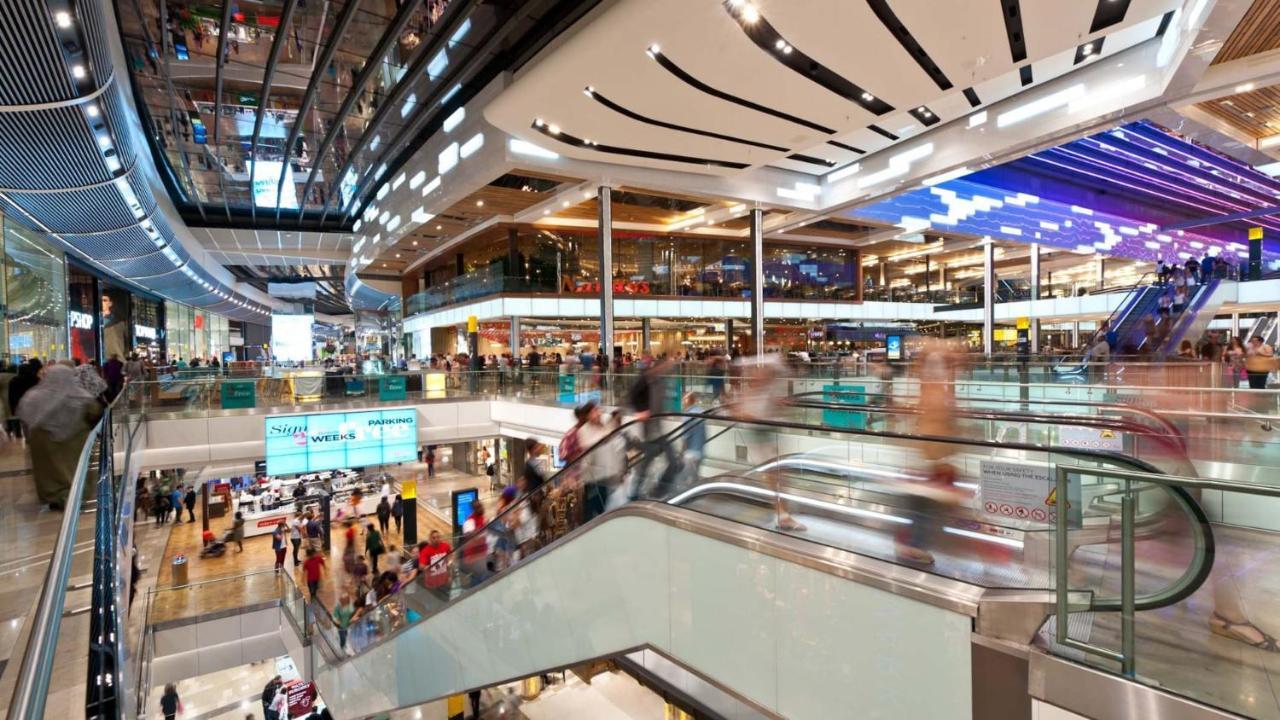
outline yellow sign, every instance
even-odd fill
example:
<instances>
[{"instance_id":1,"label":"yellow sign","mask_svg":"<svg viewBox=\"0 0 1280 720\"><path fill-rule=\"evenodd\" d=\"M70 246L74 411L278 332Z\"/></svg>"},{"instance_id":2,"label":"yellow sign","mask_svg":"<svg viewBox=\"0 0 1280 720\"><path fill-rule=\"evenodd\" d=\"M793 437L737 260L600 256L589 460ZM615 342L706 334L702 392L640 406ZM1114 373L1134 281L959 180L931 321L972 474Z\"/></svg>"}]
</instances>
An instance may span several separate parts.
<instances>
[{"instance_id":1,"label":"yellow sign","mask_svg":"<svg viewBox=\"0 0 1280 720\"><path fill-rule=\"evenodd\" d=\"M464 712L466 696L462 695L455 695L447 697L446 704L446 712L449 720L461 720L464 716Z\"/></svg>"},{"instance_id":2,"label":"yellow sign","mask_svg":"<svg viewBox=\"0 0 1280 720\"><path fill-rule=\"evenodd\" d=\"M1249 227L1247 238L1250 240L1259 240L1263 239L1263 227Z\"/></svg>"},{"instance_id":3,"label":"yellow sign","mask_svg":"<svg viewBox=\"0 0 1280 720\"><path fill-rule=\"evenodd\" d=\"M416 499L416 490L417 484L416 480L405 480L401 481L400 494L403 500L409 500Z\"/></svg>"},{"instance_id":4,"label":"yellow sign","mask_svg":"<svg viewBox=\"0 0 1280 720\"><path fill-rule=\"evenodd\" d=\"M477 316L468 316L467 321L467 333L474 333L478 332L478 320Z\"/></svg>"},{"instance_id":5,"label":"yellow sign","mask_svg":"<svg viewBox=\"0 0 1280 720\"><path fill-rule=\"evenodd\" d=\"M1044 501L1044 504L1051 507L1056 506L1057 502L1056 493L1058 488L1054 487ZM1070 501L1065 504L1069 509L1071 506Z\"/></svg>"},{"instance_id":6,"label":"yellow sign","mask_svg":"<svg viewBox=\"0 0 1280 720\"><path fill-rule=\"evenodd\" d=\"M1016 329L1020 330L1024 330L1029 329L1030 325L1030 319L1027 317L1020 317L1016 319Z\"/></svg>"}]
</instances>

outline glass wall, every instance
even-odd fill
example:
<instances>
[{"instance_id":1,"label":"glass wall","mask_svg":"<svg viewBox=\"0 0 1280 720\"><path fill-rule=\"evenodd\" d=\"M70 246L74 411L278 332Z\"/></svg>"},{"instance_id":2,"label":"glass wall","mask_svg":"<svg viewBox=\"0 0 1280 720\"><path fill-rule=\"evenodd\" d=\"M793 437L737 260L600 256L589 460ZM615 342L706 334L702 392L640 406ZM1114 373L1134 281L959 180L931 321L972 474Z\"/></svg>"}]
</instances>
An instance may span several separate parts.
<instances>
[{"instance_id":1,"label":"glass wall","mask_svg":"<svg viewBox=\"0 0 1280 720\"><path fill-rule=\"evenodd\" d=\"M230 333L228 319L202 309L194 308L181 303L166 301L164 305L164 321L168 360L175 364L180 360L188 364L194 359L200 359L204 363L212 359L223 360L223 354L230 350Z\"/></svg>"},{"instance_id":2,"label":"glass wall","mask_svg":"<svg viewBox=\"0 0 1280 720\"><path fill-rule=\"evenodd\" d=\"M765 297L831 300L857 300L857 272L858 252L853 250L819 246L811 247L784 245L765 245Z\"/></svg>"},{"instance_id":3,"label":"glass wall","mask_svg":"<svg viewBox=\"0 0 1280 720\"><path fill-rule=\"evenodd\" d=\"M63 253L40 234L29 230L3 216L4 238L4 270L2 288L5 314L4 341L9 353L16 360L37 357L45 359L64 359L68 357L68 321L92 329L95 318L93 314L79 314L70 318L67 306L67 288Z\"/></svg>"}]
</instances>

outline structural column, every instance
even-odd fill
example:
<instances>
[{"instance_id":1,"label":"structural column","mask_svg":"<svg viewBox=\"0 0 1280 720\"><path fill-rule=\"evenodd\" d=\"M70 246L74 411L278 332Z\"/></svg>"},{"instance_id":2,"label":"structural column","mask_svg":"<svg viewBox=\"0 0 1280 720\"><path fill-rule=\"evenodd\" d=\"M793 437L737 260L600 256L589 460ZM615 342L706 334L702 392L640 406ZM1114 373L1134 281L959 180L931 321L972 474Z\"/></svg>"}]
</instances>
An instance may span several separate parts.
<instances>
[{"instance_id":1,"label":"structural column","mask_svg":"<svg viewBox=\"0 0 1280 720\"><path fill-rule=\"evenodd\" d=\"M994 253L995 247L993 242L988 238L983 247L983 327L982 331L983 353L989 356L994 352L994 302L995 284Z\"/></svg>"},{"instance_id":2,"label":"structural column","mask_svg":"<svg viewBox=\"0 0 1280 720\"><path fill-rule=\"evenodd\" d=\"M512 356L518 358L519 352L521 342L520 331L520 318L517 316L511 316L509 319L509 340Z\"/></svg>"},{"instance_id":3,"label":"structural column","mask_svg":"<svg viewBox=\"0 0 1280 720\"><path fill-rule=\"evenodd\" d=\"M752 248L751 300L751 340L754 354L759 358L764 357L764 295L763 210L757 207L750 212L750 233Z\"/></svg>"},{"instance_id":4,"label":"structural column","mask_svg":"<svg viewBox=\"0 0 1280 720\"><path fill-rule=\"evenodd\" d=\"M646 317L641 319L641 333L640 346L638 355L642 355L651 352L651 318Z\"/></svg>"},{"instance_id":5,"label":"structural column","mask_svg":"<svg viewBox=\"0 0 1280 720\"><path fill-rule=\"evenodd\" d=\"M1240 318L1239 313L1232 313L1231 318L1231 338L1240 338Z\"/></svg>"},{"instance_id":6,"label":"structural column","mask_svg":"<svg viewBox=\"0 0 1280 720\"><path fill-rule=\"evenodd\" d=\"M1105 257L1099 255L1097 259L1097 270L1096 283L1098 291L1105 288L1105 269L1106 261Z\"/></svg>"},{"instance_id":7,"label":"structural column","mask_svg":"<svg viewBox=\"0 0 1280 720\"><path fill-rule=\"evenodd\" d=\"M607 186L600 186L598 192L599 216L598 220L600 248L600 316L601 320L600 339L601 348L611 362L616 364L617 360L614 349L614 336L613 269L611 215L611 188Z\"/></svg>"},{"instance_id":8,"label":"structural column","mask_svg":"<svg viewBox=\"0 0 1280 720\"><path fill-rule=\"evenodd\" d=\"M1034 301L1040 299L1040 247L1038 243L1033 243L1030 248L1031 280L1030 300ZM1033 355L1039 352L1040 328L1040 321L1033 308L1029 320L1029 335L1030 351Z\"/></svg>"}]
</instances>

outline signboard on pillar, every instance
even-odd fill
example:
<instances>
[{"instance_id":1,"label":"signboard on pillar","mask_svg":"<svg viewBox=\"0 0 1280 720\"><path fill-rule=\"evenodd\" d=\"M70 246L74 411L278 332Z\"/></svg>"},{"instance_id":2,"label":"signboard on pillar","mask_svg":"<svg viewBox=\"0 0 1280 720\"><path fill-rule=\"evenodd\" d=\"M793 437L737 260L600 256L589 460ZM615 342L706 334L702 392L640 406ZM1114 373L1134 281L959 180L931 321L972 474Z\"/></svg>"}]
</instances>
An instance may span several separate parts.
<instances>
[{"instance_id":1,"label":"signboard on pillar","mask_svg":"<svg viewBox=\"0 0 1280 720\"><path fill-rule=\"evenodd\" d=\"M1248 231L1248 256L1247 271L1245 276L1246 280L1260 280L1262 273L1262 250L1264 231L1262 227L1250 227Z\"/></svg>"}]
</instances>

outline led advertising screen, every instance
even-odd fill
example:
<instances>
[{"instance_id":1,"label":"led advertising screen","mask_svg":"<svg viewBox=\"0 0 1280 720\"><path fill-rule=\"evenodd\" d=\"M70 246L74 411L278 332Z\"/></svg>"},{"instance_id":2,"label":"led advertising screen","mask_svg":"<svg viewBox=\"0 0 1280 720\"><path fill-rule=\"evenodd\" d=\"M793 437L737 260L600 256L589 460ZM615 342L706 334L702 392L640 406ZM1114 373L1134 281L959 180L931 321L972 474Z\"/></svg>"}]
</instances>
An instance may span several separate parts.
<instances>
[{"instance_id":1,"label":"led advertising screen","mask_svg":"<svg viewBox=\"0 0 1280 720\"><path fill-rule=\"evenodd\" d=\"M304 362L312 360L314 351L313 335L314 315L294 315L272 314L271 353L278 362Z\"/></svg>"},{"instance_id":2,"label":"led advertising screen","mask_svg":"<svg viewBox=\"0 0 1280 720\"><path fill-rule=\"evenodd\" d=\"M252 171L253 179L253 195L255 205L259 207L274 208L278 205L282 208L295 209L299 207L296 187L291 166L280 161L271 161L263 160L257 162L257 168ZM284 177L283 187L280 183L282 172Z\"/></svg>"},{"instance_id":3,"label":"led advertising screen","mask_svg":"<svg viewBox=\"0 0 1280 720\"><path fill-rule=\"evenodd\" d=\"M343 468L366 467L417 460L416 411L413 407L373 411L265 417L266 471L269 475L278 476Z\"/></svg>"}]
</instances>

